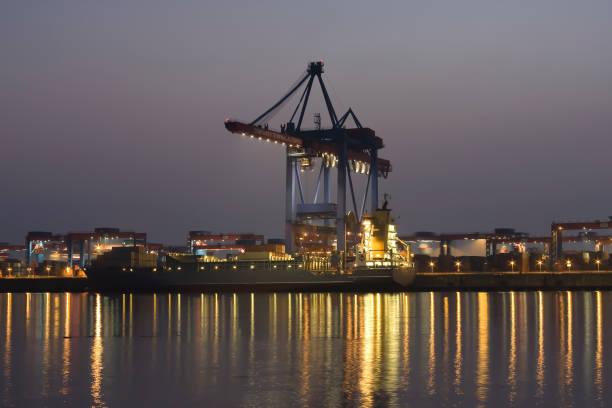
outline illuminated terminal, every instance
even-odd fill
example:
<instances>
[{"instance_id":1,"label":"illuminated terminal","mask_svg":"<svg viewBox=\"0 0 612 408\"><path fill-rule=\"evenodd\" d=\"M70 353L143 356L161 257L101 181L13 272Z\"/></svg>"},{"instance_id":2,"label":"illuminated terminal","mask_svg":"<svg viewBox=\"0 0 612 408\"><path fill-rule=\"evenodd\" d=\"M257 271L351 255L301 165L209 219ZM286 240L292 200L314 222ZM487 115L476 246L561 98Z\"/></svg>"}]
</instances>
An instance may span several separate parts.
<instances>
[{"instance_id":1,"label":"illuminated terminal","mask_svg":"<svg viewBox=\"0 0 612 408\"><path fill-rule=\"evenodd\" d=\"M32 231L27 234L25 245L25 264L29 272L45 275L73 275L78 274L89 264L99 256L117 247L147 247L147 233L127 231L122 231L117 228L96 228L91 232L70 232L66 234L56 234L44 231Z\"/></svg>"}]
</instances>

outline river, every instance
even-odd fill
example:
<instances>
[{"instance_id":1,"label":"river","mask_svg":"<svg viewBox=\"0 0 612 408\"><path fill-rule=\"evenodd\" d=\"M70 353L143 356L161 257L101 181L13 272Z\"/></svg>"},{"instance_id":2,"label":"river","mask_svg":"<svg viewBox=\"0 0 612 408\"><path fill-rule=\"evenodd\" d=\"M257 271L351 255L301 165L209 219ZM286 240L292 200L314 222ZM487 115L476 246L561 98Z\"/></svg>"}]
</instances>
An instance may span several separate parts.
<instances>
[{"instance_id":1,"label":"river","mask_svg":"<svg viewBox=\"0 0 612 408\"><path fill-rule=\"evenodd\" d=\"M0 405L8 407L71 406L252 406L271 407L306 406L354 407L395 406L435 407L442 406L610 406L612 402L612 292L591 291L535 292L482 292L347 293L295 293L143 294L105 295L90 293L0 293Z\"/></svg>"}]
</instances>

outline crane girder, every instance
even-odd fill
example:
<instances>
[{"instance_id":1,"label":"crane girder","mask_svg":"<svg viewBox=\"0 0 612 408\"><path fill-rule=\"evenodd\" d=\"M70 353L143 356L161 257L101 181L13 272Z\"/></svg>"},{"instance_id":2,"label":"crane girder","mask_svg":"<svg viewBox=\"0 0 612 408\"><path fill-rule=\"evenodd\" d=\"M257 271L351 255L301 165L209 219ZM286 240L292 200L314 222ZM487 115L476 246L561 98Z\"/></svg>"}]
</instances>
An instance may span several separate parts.
<instances>
[{"instance_id":1,"label":"crane girder","mask_svg":"<svg viewBox=\"0 0 612 408\"><path fill-rule=\"evenodd\" d=\"M593 221L589 222L553 222L551 225L551 230L571 230L594 229L612 229L612 221Z\"/></svg>"},{"instance_id":2,"label":"crane girder","mask_svg":"<svg viewBox=\"0 0 612 408\"><path fill-rule=\"evenodd\" d=\"M236 121L226 120L225 125L226 129L230 132L271 142L278 143L292 147L306 147L311 149L318 154L329 154L338 155L338 148L333 140L323 141L320 138L308 137L312 131L302 132L299 134L292 134L284 133ZM366 146L355 139L365 137L375 141L376 145L382 145L382 139L377 137L371 138L373 131L367 128L357 128L355 129L344 129L349 135L349 141L354 141L354 143L350 143L347 152L348 159L366 163L370 163L371 157ZM386 159L378 158L378 166L380 174L386 178L389 172L392 170L390 162ZM325 131L316 131L320 134ZM304 132L304 138L300 135ZM330 132L338 131L332 129Z\"/></svg>"}]
</instances>

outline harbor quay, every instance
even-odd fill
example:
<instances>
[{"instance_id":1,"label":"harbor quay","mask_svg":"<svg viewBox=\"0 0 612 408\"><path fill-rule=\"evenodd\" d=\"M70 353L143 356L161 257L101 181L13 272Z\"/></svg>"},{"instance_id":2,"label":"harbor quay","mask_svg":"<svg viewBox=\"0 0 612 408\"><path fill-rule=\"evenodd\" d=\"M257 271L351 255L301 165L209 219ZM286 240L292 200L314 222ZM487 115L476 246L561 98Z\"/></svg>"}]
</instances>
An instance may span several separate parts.
<instances>
[{"instance_id":1,"label":"harbor quay","mask_svg":"<svg viewBox=\"0 0 612 408\"><path fill-rule=\"evenodd\" d=\"M505 271L507 272L485 272L417 273L414 282L408 287L398 287L386 288L384 291L482 291L534 290L601 290L612 289L612 271L599 272L595 271L567 272L532 272L524 273ZM86 277L50 277L33 275L28 277L6 277L0 278L0 292L82 292L91 290ZM245 291L250 292L258 291L275 292L286 291L278 288L251 288L247 287L238 289L234 287L228 288L217 287L209 289L200 289L201 292ZM360 287L349 291L353 292L370 292L369 288ZM322 291L340 291L327 289ZM176 292L170 290L160 292ZM313 290L302 290L308 292Z\"/></svg>"},{"instance_id":2,"label":"harbor quay","mask_svg":"<svg viewBox=\"0 0 612 408\"><path fill-rule=\"evenodd\" d=\"M421 232L399 237L393 225L385 218L387 242L379 242L366 231L368 222L352 240L353 248L369 250L367 259L358 259L363 252L339 254L335 245L314 233L300 232L293 244L299 249L293 254L287 253L283 239L265 239L263 235L251 233L215 233L208 231L189 231L184 246L172 246L148 242L146 233L120 230L116 228L97 228L93 231L63 234L36 231L26 234L25 245L0 244L0 291L35 292L76 292L101 289L123 291L137 290L186 291L383 291L412 290L416 291L473 290L497 291L518 290L601 289L612 288L612 263L609 255L612 239L607 235L594 233L593 229L607 229L608 222L570 225L553 224L551 237L536 237L508 228L498 228L489 233L441 234ZM358 275L359 271L389 269L396 253L411 261L405 265L413 271L409 284L379 284L373 281L336 285L334 278L345 279ZM171 278L181 273L229 275L239 274L234 280L205 282L191 285L173 284L146 286L124 284L124 280L135 278L145 268L150 276L160 272ZM297 282L292 285L278 285L261 277L278 272L290 274L303 273L319 278L325 274L329 282L314 286ZM109 274L98 274L97 286L88 277L88 272L101 266L115 269L121 273L112 283L100 285ZM252 274L255 286L241 280L247 273ZM578 234L561 233L569 226L578 229ZM390 244L393 239L403 245L399 248ZM395 252L387 253L388 248L395 248Z\"/></svg>"}]
</instances>

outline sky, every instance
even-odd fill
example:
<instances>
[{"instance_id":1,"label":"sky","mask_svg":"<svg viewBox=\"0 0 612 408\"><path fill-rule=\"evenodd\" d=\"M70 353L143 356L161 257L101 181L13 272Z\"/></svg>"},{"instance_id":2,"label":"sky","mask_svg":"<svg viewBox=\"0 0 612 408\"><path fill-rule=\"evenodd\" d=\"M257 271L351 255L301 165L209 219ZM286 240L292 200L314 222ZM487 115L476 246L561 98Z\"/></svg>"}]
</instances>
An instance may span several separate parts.
<instances>
[{"instance_id":1,"label":"sky","mask_svg":"<svg viewBox=\"0 0 612 408\"><path fill-rule=\"evenodd\" d=\"M600 220L612 215L609 161L612 144L612 3L608 0L545 0L489 1L485 0L345 1L148 1L104 0L52 1L2 0L0 10L0 241L20 243L30 229L63 233L109 226L149 233L149 241L183 245L189 230L262 233L271 238L284 236L284 152L280 146L252 142L227 132L222 124L226 116L251 121L281 97L312 60L325 60L325 79L338 112L353 107L362 122L385 140L379 155L392 161L393 173L380 184L380 193L388 192L400 233L428 230L438 232L489 231L496 227L509 227L539 235L549 233L551 220ZM324 112L317 88L306 123L312 127L312 112ZM291 115L282 111L269 124L276 128Z\"/></svg>"}]
</instances>

